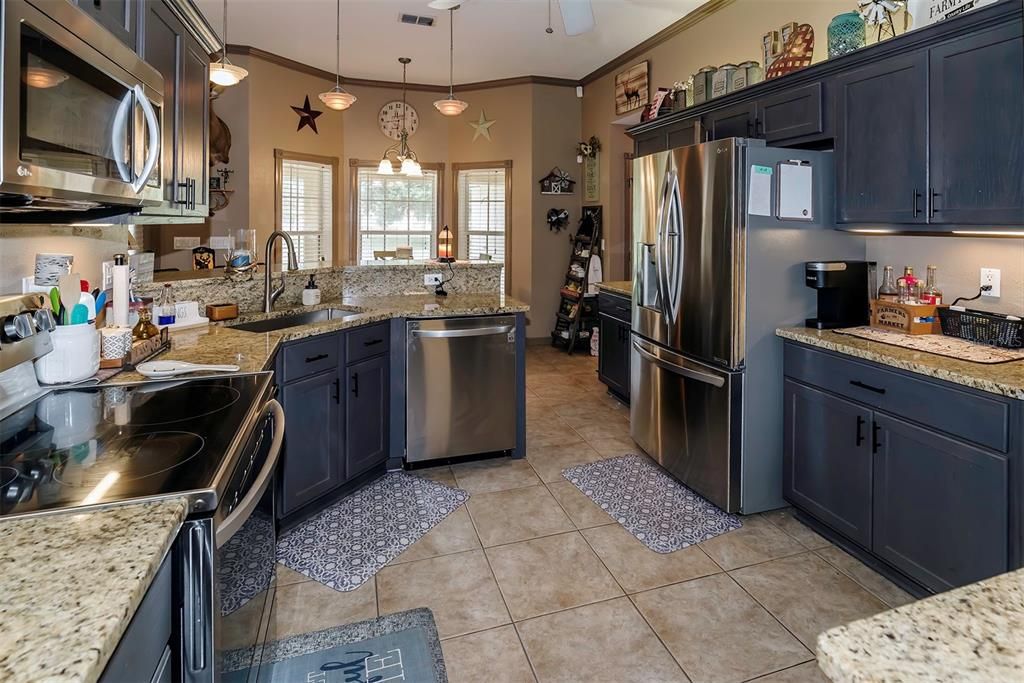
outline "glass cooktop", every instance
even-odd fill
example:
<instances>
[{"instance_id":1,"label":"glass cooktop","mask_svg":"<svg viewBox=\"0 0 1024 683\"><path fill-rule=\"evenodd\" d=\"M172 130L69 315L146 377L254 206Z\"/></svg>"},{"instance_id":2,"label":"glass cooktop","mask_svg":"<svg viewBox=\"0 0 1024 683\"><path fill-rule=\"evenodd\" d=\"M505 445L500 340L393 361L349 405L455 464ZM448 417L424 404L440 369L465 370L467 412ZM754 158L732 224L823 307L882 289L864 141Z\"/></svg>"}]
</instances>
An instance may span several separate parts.
<instances>
[{"instance_id":1,"label":"glass cooktop","mask_svg":"<svg viewBox=\"0 0 1024 683\"><path fill-rule=\"evenodd\" d=\"M268 397L270 373L264 373L112 386L54 390L0 421L0 517L114 502L213 488L214 479L240 430L246 428Z\"/></svg>"}]
</instances>

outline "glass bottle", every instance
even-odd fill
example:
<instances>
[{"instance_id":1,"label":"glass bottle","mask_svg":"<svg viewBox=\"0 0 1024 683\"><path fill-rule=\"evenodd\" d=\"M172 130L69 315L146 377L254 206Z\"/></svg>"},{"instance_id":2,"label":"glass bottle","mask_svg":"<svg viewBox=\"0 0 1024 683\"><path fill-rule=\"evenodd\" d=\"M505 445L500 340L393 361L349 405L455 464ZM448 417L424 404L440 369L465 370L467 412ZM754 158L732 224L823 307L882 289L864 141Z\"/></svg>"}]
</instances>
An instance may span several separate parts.
<instances>
[{"instance_id":1,"label":"glass bottle","mask_svg":"<svg viewBox=\"0 0 1024 683\"><path fill-rule=\"evenodd\" d=\"M159 326L174 325L176 318L176 311L171 284L165 284L160 301L156 308L157 314L157 322Z\"/></svg>"},{"instance_id":2,"label":"glass bottle","mask_svg":"<svg viewBox=\"0 0 1024 683\"><path fill-rule=\"evenodd\" d=\"M150 310L147 306L143 305L138 310L139 319L132 331L133 341L145 340L154 337L159 336L159 330L152 322L152 318Z\"/></svg>"},{"instance_id":3,"label":"glass bottle","mask_svg":"<svg viewBox=\"0 0 1024 683\"><path fill-rule=\"evenodd\" d=\"M897 301L899 296L899 292L896 285L893 266L885 265L883 273L883 277L881 285L878 290L878 300Z\"/></svg>"},{"instance_id":4,"label":"glass bottle","mask_svg":"<svg viewBox=\"0 0 1024 683\"><path fill-rule=\"evenodd\" d=\"M928 265L926 271L926 283L923 292L922 299L924 303L937 306L942 304L942 293L936 284L936 275L937 267L934 265Z\"/></svg>"}]
</instances>

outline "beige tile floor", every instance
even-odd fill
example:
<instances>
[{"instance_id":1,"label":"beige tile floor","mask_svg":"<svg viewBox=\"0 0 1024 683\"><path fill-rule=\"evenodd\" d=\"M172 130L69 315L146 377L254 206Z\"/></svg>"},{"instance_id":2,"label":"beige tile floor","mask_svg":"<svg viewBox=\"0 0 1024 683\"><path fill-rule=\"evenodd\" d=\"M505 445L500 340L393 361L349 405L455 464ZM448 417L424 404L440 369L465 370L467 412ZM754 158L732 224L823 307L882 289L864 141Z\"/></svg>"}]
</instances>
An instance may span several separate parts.
<instances>
[{"instance_id":1,"label":"beige tile floor","mask_svg":"<svg viewBox=\"0 0 1024 683\"><path fill-rule=\"evenodd\" d=\"M434 610L451 683L505 682L576 683L634 681L649 683L822 683L826 680L812 660L815 636L824 629L911 601L906 593L799 522L788 509L746 517L742 529L669 555L655 554L632 537L560 475L562 468L637 451L629 436L628 409L609 395L597 380L595 359L585 356L570 357L545 346L527 348L527 398L528 451L526 460L503 459L422 470L417 474L471 491L471 502L443 521L357 591L338 594L282 567L269 629L281 635L310 631L424 605Z\"/></svg>"}]
</instances>

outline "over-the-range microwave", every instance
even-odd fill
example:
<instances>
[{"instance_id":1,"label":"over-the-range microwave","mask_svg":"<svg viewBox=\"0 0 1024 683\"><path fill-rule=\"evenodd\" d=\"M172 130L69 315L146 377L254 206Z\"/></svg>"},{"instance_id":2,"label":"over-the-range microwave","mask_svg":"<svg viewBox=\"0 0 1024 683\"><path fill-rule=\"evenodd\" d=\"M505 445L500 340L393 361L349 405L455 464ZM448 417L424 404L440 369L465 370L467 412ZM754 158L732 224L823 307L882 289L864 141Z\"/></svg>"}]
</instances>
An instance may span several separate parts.
<instances>
[{"instance_id":1,"label":"over-the-range microwave","mask_svg":"<svg viewBox=\"0 0 1024 683\"><path fill-rule=\"evenodd\" d=\"M2 20L2 76L0 146L0 220L33 222L42 216L114 215L127 213L162 203L162 138L164 81L162 75L97 22L66 0L4 0Z\"/></svg>"}]
</instances>

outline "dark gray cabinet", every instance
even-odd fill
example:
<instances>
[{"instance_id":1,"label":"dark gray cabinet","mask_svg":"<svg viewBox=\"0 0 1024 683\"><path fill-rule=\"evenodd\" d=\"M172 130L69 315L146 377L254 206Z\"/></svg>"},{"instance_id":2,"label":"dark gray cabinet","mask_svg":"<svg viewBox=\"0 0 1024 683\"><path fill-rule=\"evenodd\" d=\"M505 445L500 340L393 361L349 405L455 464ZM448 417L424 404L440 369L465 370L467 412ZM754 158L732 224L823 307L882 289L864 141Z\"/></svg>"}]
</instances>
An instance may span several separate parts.
<instances>
[{"instance_id":1,"label":"dark gray cabinet","mask_svg":"<svg viewBox=\"0 0 1024 683\"><path fill-rule=\"evenodd\" d=\"M930 51L930 182L929 221L933 224L1019 225L1024 222L1024 103L1021 72L1024 61L1024 44L1020 21L1009 25L943 44Z\"/></svg>"},{"instance_id":2,"label":"dark gray cabinet","mask_svg":"<svg viewBox=\"0 0 1024 683\"><path fill-rule=\"evenodd\" d=\"M120 40L134 50L137 48L138 26L135 15L136 7L145 3L136 4L136 0L73 0L83 11L102 25Z\"/></svg>"},{"instance_id":3,"label":"dark gray cabinet","mask_svg":"<svg viewBox=\"0 0 1024 683\"><path fill-rule=\"evenodd\" d=\"M880 561L894 573L934 593L975 581L1021 566L1021 549L1013 541L1019 534L1020 483L1014 484L1013 472L1020 455L1021 403L902 372L786 341L784 356L785 391L784 497L798 509L851 542L850 550Z\"/></svg>"},{"instance_id":4,"label":"dark gray cabinet","mask_svg":"<svg viewBox=\"0 0 1024 683\"><path fill-rule=\"evenodd\" d=\"M781 92L761 98L758 102L758 111L755 119L754 136L763 138L771 145L806 138L826 137L828 132L825 120L824 105L825 107L824 86L820 81L806 85L787 89Z\"/></svg>"},{"instance_id":5,"label":"dark gray cabinet","mask_svg":"<svg viewBox=\"0 0 1024 683\"><path fill-rule=\"evenodd\" d=\"M785 384L784 472L783 476L785 493L792 502L851 539L865 546L870 546L872 517L871 502L872 474L871 411L855 403L801 384L787 380Z\"/></svg>"},{"instance_id":6,"label":"dark gray cabinet","mask_svg":"<svg viewBox=\"0 0 1024 683\"><path fill-rule=\"evenodd\" d=\"M282 514L288 515L334 489L344 480L344 465L341 446L343 442L343 409L341 401L341 380L338 371L323 373L285 385L281 390L281 402L285 412L285 428L283 463L281 472Z\"/></svg>"},{"instance_id":7,"label":"dark gray cabinet","mask_svg":"<svg viewBox=\"0 0 1024 683\"><path fill-rule=\"evenodd\" d=\"M164 559L99 679L100 683L123 683L129 681L164 683L170 681L173 669L173 659L182 654L180 637L175 639L175 616L178 612L174 588L173 550Z\"/></svg>"},{"instance_id":8,"label":"dark gray cabinet","mask_svg":"<svg viewBox=\"0 0 1024 683\"><path fill-rule=\"evenodd\" d=\"M755 131L757 120L757 101L748 101L729 107L712 111L704 116L704 123L710 138L715 140L733 137L756 137Z\"/></svg>"},{"instance_id":9,"label":"dark gray cabinet","mask_svg":"<svg viewBox=\"0 0 1024 683\"><path fill-rule=\"evenodd\" d=\"M928 71L927 52L920 51L871 64L841 76L836 82L837 116L835 152L837 221L841 223L884 223L923 224L928 220L925 202L928 185L927 170L927 90Z\"/></svg>"},{"instance_id":10,"label":"dark gray cabinet","mask_svg":"<svg viewBox=\"0 0 1024 683\"><path fill-rule=\"evenodd\" d=\"M182 206L182 214L186 216L209 216L209 74L210 58L198 41L189 35L185 41L182 65L182 78L179 91L181 111L179 170L179 189L186 192Z\"/></svg>"},{"instance_id":11,"label":"dark gray cabinet","mask_svg":"<svg viewBox=\"0 0 1024 683\"><path fill-rule=\"evenodd\" d=\"M389 400L389 370L390 360L387 355L382 355L350 365L346 368L346 440L345 445L346 479L350 479L384 462L388 455Z\"/></svg>"},{"instance_id":12,"label":"dark gray cabinet","mask_svg":"<svg viewBox=\"0 0 1024 683\"><path fill-rule=\"evenodd\" d=\"M598 294L599 329L598 378L615 395L628 402L630 395L631 313L631 299L603 291Z\"/></svg>"}]
</instances>

